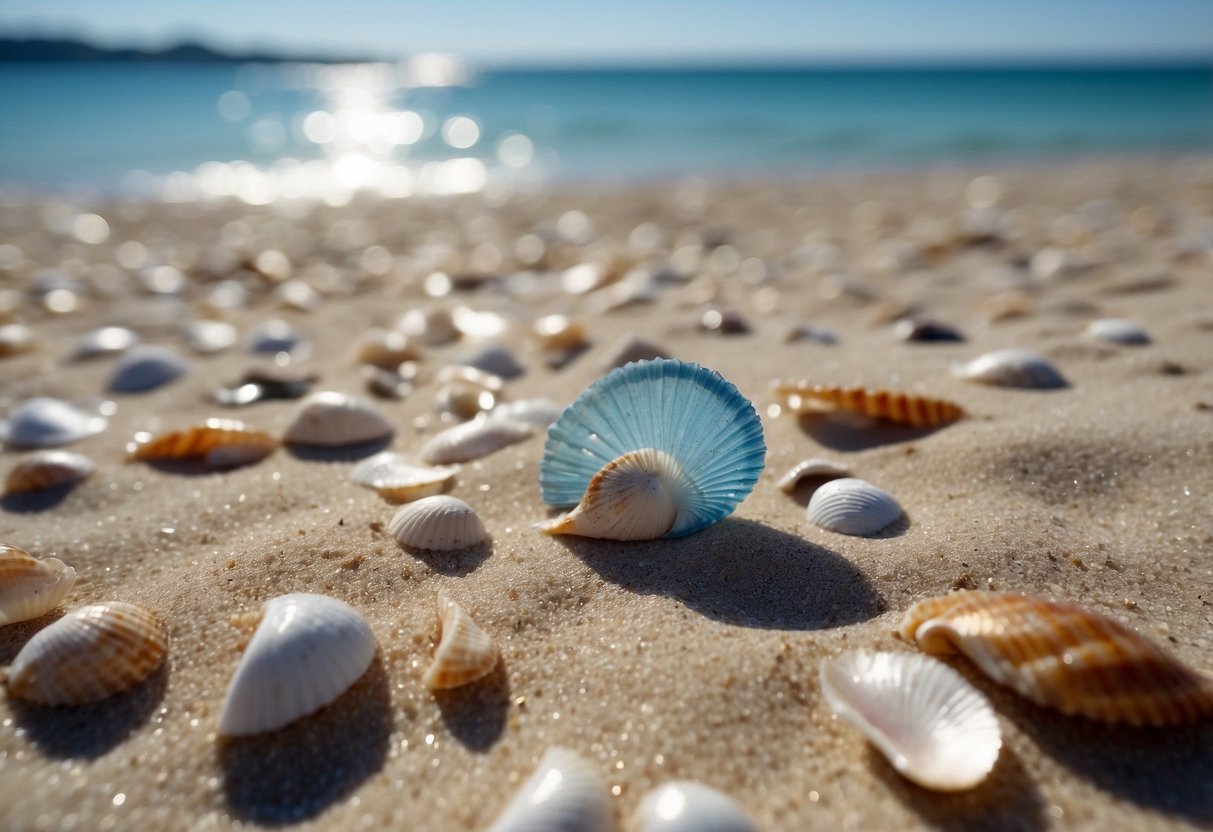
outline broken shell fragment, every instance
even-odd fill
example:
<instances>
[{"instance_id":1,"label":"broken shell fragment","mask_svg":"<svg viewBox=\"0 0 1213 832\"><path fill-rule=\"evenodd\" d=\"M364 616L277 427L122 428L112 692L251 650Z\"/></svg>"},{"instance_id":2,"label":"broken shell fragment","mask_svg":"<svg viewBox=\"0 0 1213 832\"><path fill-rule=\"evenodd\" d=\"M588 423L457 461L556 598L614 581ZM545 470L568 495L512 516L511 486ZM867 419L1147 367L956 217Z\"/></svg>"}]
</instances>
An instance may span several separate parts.
<instances>
[{"instance_id":1,"label":"broken shell fragment","mask_svg":"<svg viewBox=\"0 0 1213 832\"><path fill-rule=\"evenodd\" d=\"M10 471L6 479L5 488L6 495L40 491L75 484L95 472L96 464L85 455L59 450L42 450L34 453L18 462Z\"/></svg>"},{"instance_id":2,"label":"broken shell fragment","mask_svg":"<svg viewBox=\"0 0 1213 832\"><path fill-rule=\"evenodd\" d=\"M386 451L370 457L357 464L350 473L352 483L375 490L387 501L395 503L407 502L438 494L447 488L460 470L458 466L434 468L414 465L401 455L390 451Z\"/></svg>"},{"instance_id":3,"label":"broken shell fragment","mask_svg":"<svg viewBox=\"0 0 1213 832\"><path fill-rule=\"evenodd\" d=\"M389 531L400 543L415 549L434 551L455 551L478 545L488 539L485 527L473 508L462 500L446 495L436 495L423 498L407 504L398 511L389 523Z\"/></svg>"},{"instance_id":4,"label":"broken shell fragment","mask_svg":"<svg viewBox=\"0 0 1213 832\"><path fill-rule=\"evenodd\" d=\"M7 446L17 448L45 448L69 444L99 433L105 429L108 421L106 417L96 412L90 412L65 401L46 397L36 397L23 402L10 412L7 419L0 423L0 438Z\"/></svg>"},{"instance_id":5,"label":"broken shell fragment","mask_svg":"<svg viewBox=\"0 0 1213 832\"><path fill-rule=\"evenodd\" d=\"M188 366L187 362L175 352L165 347L154 345L138 345L129 350L118 362L108 384L108 389L113 392L128 393L147 392L169 383L186 373Z\"/></svg>"},{"instance_id":6,"label":"broken shell fragment","mask_svg":"<svg viewBox=\"0 0 1213 832\"><path fill-rule=\"evenodd\" d=\"M292 444L325 447L336 447L366 443L390 438L394 431L392 424L376 409L370 404L338 392L324 391L312 395L305 400L284 435L283 441Z\"/></svg>"},{"instance_id":7,"label":"broken shell fragment","mask_svg":"<svg viewBox=\"0 0 1213 832\"><path fill-rule=\"evenodd\" d=\"M876 534L890 525L902 515L902 509L893 497L886 492L863 480L854 478L842 478L827 482L815 491L807 507L807 520L827 530L854 536L866 536Z\"/></svg>"},{"instance_id":8,"label":"broken shell fragment","mask_svg":"<svg viewBox=\"0 0 1213 832\"><path fill-rule=\"evenodd\" d=\"M498 663L499 655L497 646L490 635L481 628L464 609L441 590L438 595L438 603L441 626L441 638L430 667L424 673L422 681L431 690L443 690L462 686L478 680L489 674Z\"/></svg>"},{"instance_id":9,"label":"broken shell fragment","mask_svg":"<svg viewBox=\"0 0 1213 832\"><path fill-rule=\"evenodd\" d=\"M76 609L34 635L18 653L9 670L7 681L9 695L44 705L81 705L101 700L135 686L162 665L167 653L167 632L164 622L155 614L132 604L120 602L106 602Z\"/></svg>"},{"instance_id":10,"label":"broken shell fragment","mask_svg":"<svg viewBox=\"0 0 1213 832\"><path fill-rule=\"evenodd\" d=\"M954 366L953 375L959 378L979 383L1011 388L1030 389L1057 389L1067 387L1068 383L1061 373L1046 359L1030 350L1008 349L987 353L965 364Z\"/></svg>"},{"instance_id":11,"label":"broken shell fragment","mask_svg":"<svg viewBox=\"0 0 1213 832\"><path fill-rule=\"evenodd\" d=\"M544 755L533 774L486 832L611 832L614 826L613 808L605 784L591 765L572 751L553 746Z\"/></svg>"},{"instance_id":12,"label":"broken shell fragment","mask_svg":"<svg viewBox=\"0 0 1213 832\"><path fill-rule=\"evenodd\" d=\"M719 791L697 783L685 781L673 781L651 790L641 799L638 811L636 827L639 832L757 832L757 828L746 816L734 801Z\"/></svg>"},{"instance_id":13,"label":"broken shell fragment","mask_svg":"<svg viewBox=\"0 0 1213 832\"><path fill-rule=\"evenodd\" d=\"M75 585L77 577L75 570L56 558L37 559L18 547L0 543L0 626L37 618L51 611L65 599Z\"/></svg>"},{"instance_id":14,"label":"broken shell fragment","mask_svg":"<svg viewBox=\"0 0 1213 832\"><path fill-rule=\"evenodd\" d=\"M793 493L801 482L806 479L831 479L849 476L850 472L849 468L843 464L820 458L811 458L802 461L793 466L785 475L778 480L777 485L781 490L787 493Z\"/></svg>"},{"instance_id":15,"label":"broken shell fragment","mask_svg":"<svg viewBox=\"0 0 1213 832\"><path fill-rule=\"evenodd\" d=\"M508 446L522 441L533 435L534 430L530 425L509 419L483 415L475 419L440 432L423 444L420 453L423 460L430 464L448 464L475 460Z\"/></svg>"},{"instance_id":16,"label":"broken shell fragment","mask_svg":"<svg viewBox=\"0 0 1213 832\"><path fill-rule=\"evenodd\" d=\"M1096 340L1127 346L1137 346L1149 344L1151 339L1147 332L1133 321L1122 319L1099 319L1091 322L1088 326L1086 332L1088 336Z\"/></svg>"},{"instance_id":17,"label":"broken shell fragment","mask_svg":"<svg viewBox=\"0 0 1213 832\"><path fill-rule=\"evenodd\" d=\"M965 415L964 409L949 401L910 394L883 390L870 390L860 387L813 385L806 382L776 384L775 391L783 400L789 411L799 414L826 413L840 410L918 427L938 427L957 421Z\"/></svg>"},{"instance_id":18,"label":"broken shell fragment","mask_svg":"<svg viewBox=\"0 0 1213 832\"><path fill-rule=\"evenodd\" d=\"M126 447L130 460L149 461L163 461L199 459L210 468L233 468L258 462L276 449L278 442L271 434L253 429L238 421L212 418L200 426L153 436L141 433Z\"/></svg>"}]
</instances>

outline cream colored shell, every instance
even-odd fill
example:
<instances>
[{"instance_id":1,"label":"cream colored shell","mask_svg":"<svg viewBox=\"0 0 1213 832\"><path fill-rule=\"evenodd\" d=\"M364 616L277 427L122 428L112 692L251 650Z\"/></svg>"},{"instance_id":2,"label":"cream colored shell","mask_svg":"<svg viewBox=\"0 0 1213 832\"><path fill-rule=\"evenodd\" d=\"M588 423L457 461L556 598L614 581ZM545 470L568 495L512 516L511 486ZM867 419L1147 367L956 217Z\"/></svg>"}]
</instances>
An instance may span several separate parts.
<instances>
[{"instance_id":1,"label":"cream colored shell","mask_svg":"<svg viewBox=\"0 0 1213 832\"><path fill-rule=\"evenodd\" d=\"M0 544L0 626L40 617L58 606L72 590L77 580L76 571L57 558L36 559L20 548L6 544Z\"/></svg>"},{"instance_id":2,"label":"cream colored shell","mask_svg":"<svg viewBox=\"0 0 1213 832\"><path fill-rule=\"evenodd\" d=\"M673 781L649 791L640 801L635 828L640 832L757 832L757 828L746 816L734 801L719 791L698 783L683 781Z\"/></svg>"},{"instance_id":3,"label":"cream colored shell","mask_svg":"<svg viewBox=\"0 0 1213 832\"><path fill-rule=\"evenodd\" d=\"M284 436L285 443L324 447L337 447L371 442L386 439L393 434L394 428L387 418L367 402L334 391L322 391L314 394L304 401Z\"/></svg>"},{"instance_id":4,"label":"cream colored shell","mask_svg":"<svg viewBox=\"0 0 1213 832\"><path fill-rule=\"evenodd\" d=\"M441 639L436 649L432 663L423 676L423 682L431 691L458 687L477 681L492 672L499 659L498 649L491 636L480 627L465 610L441 590L438 595L439 616L441 624Z\"/></svg>"},{"instance_id":5,"label":"cream colored shell","mask_svg":"<svg viewBox=\"0 0 1213 832\"><path fill-rule=\"evenodd\" d=\"M488 539L485 527L472 507L462 500L446 495L437 495L424 498L407 504L398 511L389 523L389 532L402 544L417 549L437 551L454 551L478 545Z\"/></svg>"},{"instance_id":6,"label":"cream colored shell","mask_svg":"<svg viewBox=\"0 0 1213 832\"><path fill-rule=\"evenodd\" d=\"M785 475L778 480L777 485L781 490L787 493L793 493L803 480L810 478L823 478L830 479L850 476L850 470L846 465L821 458L811 458L802 461L793 466Z\"/></svg>"},{"instance_id":7,"label":"cream colored shell","mask_svg":"<svg viewBox=\"0 0 1213 832\"><path fill-rule=\"evenodd\" d=\"M370 457L357 464L350 473L352 483L376 490L385 500L395 503L403 503L438 494L448 487L460 469L459 466L439 467L434 468L412 464L402 455L388 451Z\"/></svg>"},{"instance_id":8,"label":"cream colored shell","mask_svg":"<svg viewBox=\"0 0 1213 832\"><path fill-rule=\"evenodd\" d=\"M430 464L447 464L471 461L488 455L496 451L529 438L535 431L530 425L509 419L483 415L473 420L442 431L423 444L420 454L423 460Z\"/></svg>"}]
</instances>

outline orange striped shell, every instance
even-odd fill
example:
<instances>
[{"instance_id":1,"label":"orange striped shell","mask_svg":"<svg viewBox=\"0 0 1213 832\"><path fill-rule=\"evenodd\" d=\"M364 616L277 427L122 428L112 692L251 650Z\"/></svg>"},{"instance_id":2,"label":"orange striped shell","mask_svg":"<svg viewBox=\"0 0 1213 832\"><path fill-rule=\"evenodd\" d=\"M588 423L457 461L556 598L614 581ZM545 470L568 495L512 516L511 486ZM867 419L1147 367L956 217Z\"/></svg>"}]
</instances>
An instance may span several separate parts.
<instances>
[{"instance_id":1,"label":"orange striped shell","mask_svg":"<svg viewBox=\"0 0 1213 832\"><path fill-rule=\"evenodd\" d=\"M922 651L932 654L961 652L978 666L986 675L1040 705L1105 722L1144 725L1178 724L1213 714L1213 679L1183 665L1123 624L1074 605L1008 593L964 591L922 601L907 610L899 632L907 640L915 640Z\"/></svg>"},{"instance_id":2,"label":"orange striped shell","mask_svg":"<svg viewBox=\"0 0 1213 832\"><path fill-rule=\"evenodd\" d=\"M840 409L915 427L938 427L957 421L965 415L964 409L949 401L891 391L827 385L813 385L806 382L776 384L775 391L784 401L789 410L795 413L824 413Z\"/></svg>"},{"instance_id":3,"label":"orange striped shell","mask_svg":"<svg viewBox=\"0 0 1213 832\"><path fill-rule=\"evenodd\" d=\"M130 459L142 461L200 459L208 466L216 468L236 467L260 461L277 447L278 442L272 435L253 429L238 421L211 418L201 426L154 436L139 435L127 448Z\"/></svg>"}]
</instances>

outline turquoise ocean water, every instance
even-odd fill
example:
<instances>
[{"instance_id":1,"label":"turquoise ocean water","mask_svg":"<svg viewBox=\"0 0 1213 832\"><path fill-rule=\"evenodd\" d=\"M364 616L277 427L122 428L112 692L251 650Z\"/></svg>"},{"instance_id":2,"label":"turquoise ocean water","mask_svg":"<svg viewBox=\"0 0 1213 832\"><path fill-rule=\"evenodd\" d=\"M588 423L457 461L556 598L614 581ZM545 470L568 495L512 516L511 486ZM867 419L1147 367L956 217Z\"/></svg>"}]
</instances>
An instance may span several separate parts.
<instances>
[{"instance_id":1,"label":"turquoise ocean water","mask_svg":"<svg viewBox=\"0 0 1213 832\"><path fill-rule=\"evenodd\" d=\"M806 174L843 165L897 166L955 162L1019 161L1100 154L1197 152L1213 149L1213 68L1196 66L1164 68L658 70L482 71L466 86L419 86L399 67L376 65L344 67L163 65L0 65L0 184L35 189L89 186L105 191L146 188L176 171L178 177L208 174L213 187L230 187L233 170L294 171L293 176L325 176L321 164L352 188L369 183L391 167L401 192L411 191L452 159L462 167L443 169L454 190L475 188L499 171L546 180L632 181L679 175ZM273 188L303 187L280 181Z\"/></svg>"}]
</instances>

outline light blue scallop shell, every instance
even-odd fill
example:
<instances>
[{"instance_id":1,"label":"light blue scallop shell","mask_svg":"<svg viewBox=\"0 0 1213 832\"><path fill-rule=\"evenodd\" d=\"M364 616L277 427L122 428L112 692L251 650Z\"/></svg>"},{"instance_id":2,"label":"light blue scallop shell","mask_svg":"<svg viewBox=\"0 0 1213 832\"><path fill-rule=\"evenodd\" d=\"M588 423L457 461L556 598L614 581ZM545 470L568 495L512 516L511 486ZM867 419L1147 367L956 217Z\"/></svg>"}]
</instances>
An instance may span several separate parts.
<instances>
[{"instance_id":1,"label":"light blue scallop shell","mask_svg":"<svg viewBox=\"0 0 1213 832\"><path fill-rule=\"evenodd\" d=\"M725 518L750 493L764 466L765 446L761 422L751 402L720 374L696 364L675 360L658 359L630 363L607 374L584 391L550 428L539 470L543 501L553 506L577 505L592 478L604 465L628 452L650 447L663 451L675 458L693 487L681 519L665 536L682 537Z\"/></svg>"}]
</instances>

